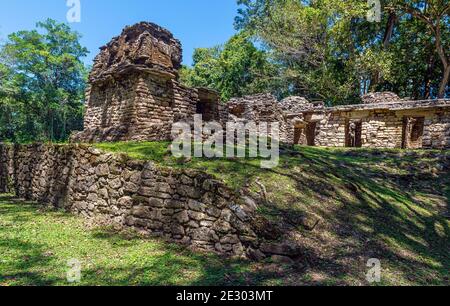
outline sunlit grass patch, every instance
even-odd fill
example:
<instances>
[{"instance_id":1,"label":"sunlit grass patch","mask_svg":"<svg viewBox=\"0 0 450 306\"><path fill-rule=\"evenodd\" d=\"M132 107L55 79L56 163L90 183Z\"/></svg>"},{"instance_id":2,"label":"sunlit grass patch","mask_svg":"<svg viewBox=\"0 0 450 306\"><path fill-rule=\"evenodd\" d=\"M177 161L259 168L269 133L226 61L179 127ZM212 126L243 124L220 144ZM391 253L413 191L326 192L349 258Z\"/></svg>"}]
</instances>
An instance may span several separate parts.
<instances>
[{"instance_id":1,"label":"sunlit grass patch","mask_svg":"<svg viewBox=\"0 0 450 306\"><path fill-rule=\"evenodd\" d=\"M100 228L88 229L82 218L57 211L41 209L36 204L26 203L14 200L9 196L1 196L0 201L0 251L2 255L0 265L0 285L8 286L15 285L70 285L66 278L69 260L76 259L81 263L82 281L73 285L210 285L225 284L224 274L235 272L227 267L229 263L213 255L195 254L182 247L151 239L146 239L132 233L117 233L108 228Z\"/></svg>"}]
</instances>

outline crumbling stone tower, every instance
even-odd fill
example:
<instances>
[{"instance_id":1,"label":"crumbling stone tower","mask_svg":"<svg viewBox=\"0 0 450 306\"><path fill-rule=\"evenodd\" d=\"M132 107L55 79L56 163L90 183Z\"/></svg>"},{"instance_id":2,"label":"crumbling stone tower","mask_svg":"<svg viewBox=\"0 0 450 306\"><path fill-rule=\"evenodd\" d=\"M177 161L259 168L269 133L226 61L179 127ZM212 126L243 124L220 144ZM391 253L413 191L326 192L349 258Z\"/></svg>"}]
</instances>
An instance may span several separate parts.
<instances>
[{"instance_id":1,"label":"crumbling stone tower","mask_svg":"<svg viewBox=\"0 0 450 306\"><path fill-rule=\"evenodd\" d=\"M79 142L92 142L134 140L166 140L170 138L172 124L177 121L191 118L200 109L207 109L201 103L217 103L217 101L206 101L204 90L190 89L178 84L178 71L181 66L182 54L181 43L168 31L155 24L144 22L124 29L121 35L115 38L105 46L101 48L101 52L95 59L94 65L89 77L89 85L86 95L85 131L73 135L72 141Z\"/></svg>"}]
</instances>

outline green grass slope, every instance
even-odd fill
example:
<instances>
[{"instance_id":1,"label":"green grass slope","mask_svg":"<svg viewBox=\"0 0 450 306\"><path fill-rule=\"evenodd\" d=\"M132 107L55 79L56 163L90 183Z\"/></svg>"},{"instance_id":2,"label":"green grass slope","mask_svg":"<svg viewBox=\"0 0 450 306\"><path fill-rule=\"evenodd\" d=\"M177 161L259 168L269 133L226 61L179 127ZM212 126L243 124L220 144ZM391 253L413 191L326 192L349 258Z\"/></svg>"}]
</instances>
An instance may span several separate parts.
<instances>
[{"instance_id":1,"label":"green grass slope","mask_svg":"<svg viewBox=\"0 0 450 306\"><path fill-rule=\"evenodd\" d=\"M109 228L93 226L82 218L59 211L49 210L32 203L21 202L8 195L2 195L0 199L0 276L0 286L29 285L35 286L52 285L71 285L67 280L68 264L70 260L75 259L81 263L81 281L73 285L132 285L205 285L226 284L228 271L238 272L241 266L232 265L232 262L223 262L214 256L196 254L174 245L142 237L134 233L118 233ZM236 279L237 284L243 280Z\"/></svg>"}]
</instances>

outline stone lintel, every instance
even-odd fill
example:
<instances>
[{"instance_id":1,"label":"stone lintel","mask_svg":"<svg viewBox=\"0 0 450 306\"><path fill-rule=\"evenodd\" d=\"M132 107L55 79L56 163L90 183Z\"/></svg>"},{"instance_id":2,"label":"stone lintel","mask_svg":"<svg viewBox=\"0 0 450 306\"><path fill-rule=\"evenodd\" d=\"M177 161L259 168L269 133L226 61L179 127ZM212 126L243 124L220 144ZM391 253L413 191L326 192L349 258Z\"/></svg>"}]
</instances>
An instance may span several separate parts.
<instances>
[{"instance_id":1,"label":"stone lintel","mask_svg":"<svg viewBox=\"0 0 450 306\"><path fill-rule=\"evenodd\" d=\"M300 114L308 115L313 114L322 114L336 112L347 112L370 111L391 111L414 110L424 110L446 108L450 108L450 100L446 99L442 99L438 100L428 100L406 101L398 101L389 103L379 104L365 104L351 105L331 107L322 109L314 110L310 110L296 114L293 113L286 116L290 118L297 116Z\"/></svg>"}]
</instances>

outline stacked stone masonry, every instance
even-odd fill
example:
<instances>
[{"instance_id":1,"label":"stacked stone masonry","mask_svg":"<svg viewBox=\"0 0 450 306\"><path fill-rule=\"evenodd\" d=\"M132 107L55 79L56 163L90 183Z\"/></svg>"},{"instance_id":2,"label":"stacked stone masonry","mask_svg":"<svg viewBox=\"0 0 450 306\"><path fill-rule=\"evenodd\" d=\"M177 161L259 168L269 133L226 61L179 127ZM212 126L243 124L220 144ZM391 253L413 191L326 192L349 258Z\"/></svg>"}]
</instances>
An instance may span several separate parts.
<instances>
[{"instance_id":1,"label":"stacked stone masonry","mask_svg":"<svg viewBox=\"0 0 450 306\"><path fill-rule=\"evenodd\" d=\"M271 135L273 134L275 126L272 125L277 122L280 135L280 141L285 142L287 141L287 130L285 113L283 111L279 106L277 101L273 95L269 94L260 94L231 99L226 105L227 112L223 121L234 123L240 123L245 125L249 123L254 123L256 128L255 132L264 135ZM264 129L260 124L263 123L267 123L267 129Z\"/></svg>"},{"instance_id":2,"label":"stacked stone masonry","mask_svg":"<svg viewBox=\"0 0 450 306\"><path fill-rule=\"evenodd\" d=\"M106 154L88 146L78 145L30 145L16 146L0 145L0 192L14 192L18 197L47 204L85 217L98 219L122 227L130 227L143 232L202 250L232 256L242 256L259 247L257 236L250 226L251 211L239 204L239 197L220 182L201 172L157 167L152 162L136 161L121 155Z\"/></svg>"},{"instance_id":3,"label":"stacked stone masonry","mask_svg":"<svg viewBox=\"0 0 450 306\"><path fill-rule=\"evenodd\" d=\"M362 96L363 105L364 104L371 104L388 103L397 101L401 101L400 97L396 94L391 92L375 92L373 93L369 93L365 95Z\"/></svg>"},{"instance_id":4,"label":"stacked stone masonry","mask_svg":"<svg viewBox=\"0 0 450 306\"><path fill-rule=\"evenodd\" d=\"M339 147L399 148L423 148L446 149L450 148L450 102L446 100L409 101L400 99L395 93L388 92L368 94L362 97L363 104L330 108L324 107L323 103L311 103L303 97L289 97L278 103L275 97L269 94L261 94L232 99L226 105L221 103L217 92L204 88L187 88L179 83L178 76L182 56L181 44L169 31L154 24L143 22L124 29L122 34L103 47L97 57L89 78L89 88L86 95L87 103L84 132L73 134L72 142L129 141L156 141L172 139L171 131L174 123L182 121L193 125L194 115L199 114L203 116L204 121L216 121L225 126L226 122L243 123L268 123L269 129L274 123L278 123L280 131L280 141L293 144Z\"/></svg>"},{"instance_id":5,"label":"stacked stone masonry","mask_svg":"<svg viewBox=\"0 0 450 306\"><path fill-rule=\"evenodd\" d=\"M335 107L322 109L314 109L298 114L288 114L287 117L297 134L304 133L308 125L314 124L314 133L309 145L337 147L395 148L416 149L450 149L450 100L427 100L425 101L399 101ZM307 145L298 137L294 139L290 138L292 143ZM303 121L298 118L303 117Z\"/></svg>"},{"instance_id":6,"label":"stacked stone masonry","mask_svg":"<svg viewBox=\"0 0 450 306\"><path fill-rule=\"evenodd\" d=\"M398 148L419 149L450 149L450 100L403 101L396 98L392 101L387 101L383 99L364 104L333 107L326 107L322 104L310 103L304 98L298 97L291 97L279 102L271 94L265 94L233 99L227 104L229 122L238 118L245 121L264 122L272 123L277 121L280 126L280 140L287 143L313 146L334 147ZM387 97L393 97L389 92Z\"/></svg>"},{"instance_id":7,"label":"stacked stone masonry","mask_svg":"<svg viewBox=\"0 0 450 306\"><path fill-rule=\"evenodd\" d=\"M85 114L84 131L72 135L72 141L77 142L167 140L171 138L171 130L173 123L181 121L191 122L195 114L204 109L205 113L199 113L214 119L221 119L214 116L221 111L217 94L210 90L204 89L193 89L185 87L178 82L178 71L181 66L182 52L180 42L174 38L170 32L152 23L144 22L125 28L120 36L113 38L111 42L101 48L100 54L95 58L95 62L89 77L89 85L86 94L86 101L87 109Z\"/></svg>"}]
</instances>

